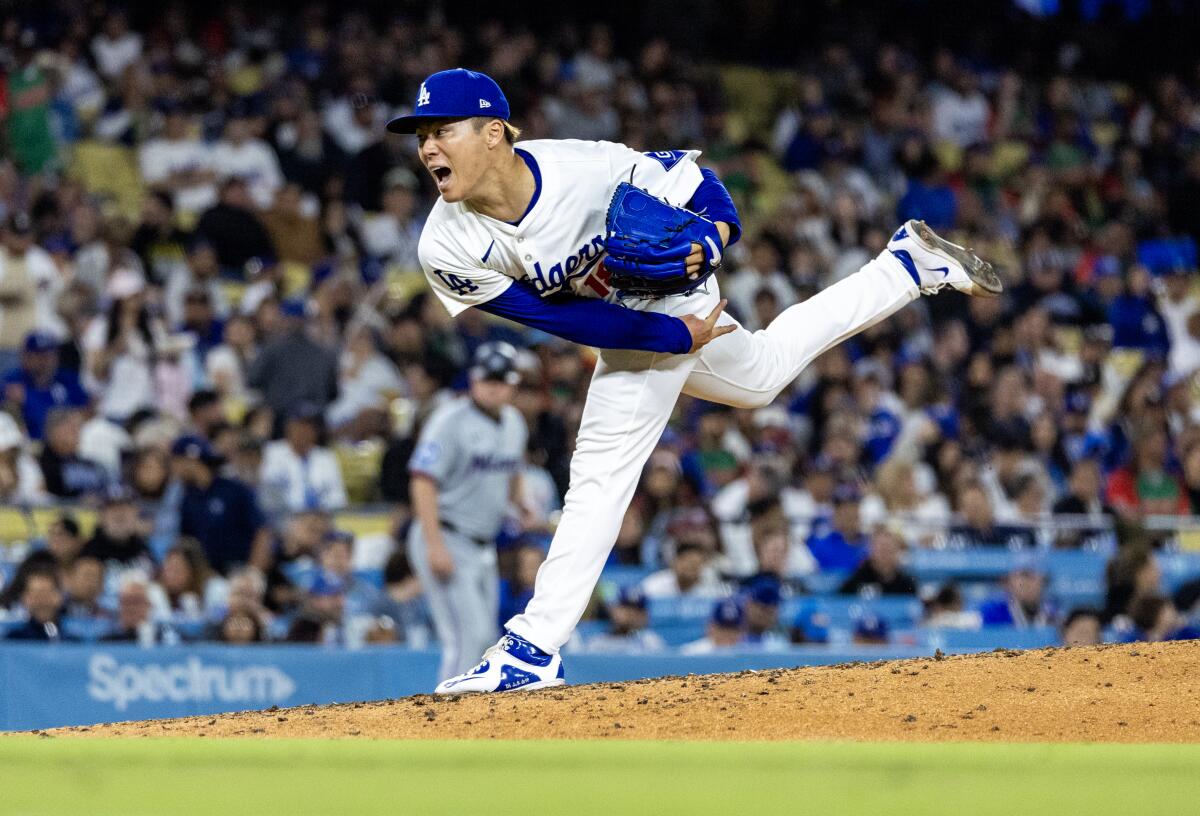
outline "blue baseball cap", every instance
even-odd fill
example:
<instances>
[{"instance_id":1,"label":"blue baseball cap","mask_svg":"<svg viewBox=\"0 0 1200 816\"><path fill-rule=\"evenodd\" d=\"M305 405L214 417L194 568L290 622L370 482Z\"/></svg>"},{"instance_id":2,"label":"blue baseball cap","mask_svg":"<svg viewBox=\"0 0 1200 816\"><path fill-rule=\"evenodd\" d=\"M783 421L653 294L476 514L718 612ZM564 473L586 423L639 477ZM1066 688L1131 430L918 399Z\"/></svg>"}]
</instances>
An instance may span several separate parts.
<instances>
[{"instance_id":1,"label":"blue baseball cap","mask_svg":"<svg viewBox=\"0 0 1200 816\"><path fill-rule=\"evenodd\" d=\"M748 600L767 606L776 607L780 605L782 598L780 581L776 578L769 576L762 576L751 582L747 588L746 596Z\"/></svg>"},{"instance_id":2,"label":"blue baseball cap","mask_svg":"<svg viewBox=\"0 0 1200 816\"><path fill-rule=\"evenodd\" d=\"M412 114L393 119L387 123L386 129L391 133L412 134L423 121L439 119L458 119L477 116L492 117L507 121L510 115L509 103L497 83L487 75L461 68L456 68L432 74L420 85Z\"/></svg>"},{"instance_id":3,"label":"blue baseball cap","mask_svg":"<svg viewBox=\"0 0 1200 816\"><path fill-rule=\"evenodd\" d=\"M40 353L54 351L59 348L59 340L53 335L44 331L33 331L26 336L23 347L25 352L36 353Z\"/></svg>"},{"instance_id":4,"label":"blue baseball cap","mask_svg":"<svg viewBox=\"0 0 1200 816\"><path fill-rule=\"evenodd\" d=\"M640 587L636 585L628 585L621 588L618 594L616 601L617 605L634 607L641 610L647 610L647 599L644 593Z\"/></svg>"},{"instance_id":5,"label":"blue baseball cap","mask_svg":"<svg viewBox=\"0 0 1200 816\"><path fill-rule=\"evenodd\" d=\"M855 636L865 639L882 642L886 642L889 636L889 627L884 619L873 613L866 613L855 622L854 631Z\"/></svg>"},{"instance_id":6,"label":"blue baseball cap","mask_svg":"<svg viewBox=\"0 0 1200 816\"><path fill-rule=\"evenodd\" d=\"M742 608L736 599L728 598L717 603L714 607L711 617L712 624L723 627L742 627L744 616Z\"/></svg>"},{"instance_id":7,"label":"blue baseball cap","mask_svg":"<svg viewBox=\"0 0 1200 816\"><path fill-rule=\"evenodd\" d=\"M280 309L282 314L287 317L304 319L308 311L306 301L300 298L286 298L280 304Z\"/></svg>"},{"instance_id":8,"label":"blue baseball cap","mask_svg":"<svg viewBox=\"0 0 1200 816\"><path fill-rule=\"evenodd\" d=\"M172 446L171 451L173 456L200 461L210 464L221 462L221 457L207 440L197 435L186 435L177 439Z\"/></svg>"}]
</instances>

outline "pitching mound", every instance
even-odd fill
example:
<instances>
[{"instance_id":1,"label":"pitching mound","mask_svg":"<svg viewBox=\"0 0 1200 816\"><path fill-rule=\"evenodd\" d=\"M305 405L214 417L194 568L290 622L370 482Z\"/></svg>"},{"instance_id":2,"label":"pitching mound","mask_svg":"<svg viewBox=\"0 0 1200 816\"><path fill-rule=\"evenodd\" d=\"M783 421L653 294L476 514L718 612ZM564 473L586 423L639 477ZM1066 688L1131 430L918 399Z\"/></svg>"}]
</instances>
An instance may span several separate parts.
<instances>
[{"instance_id":1,"label":"pitching mound","mask_svg":"<svg viewBox=\"0 0 1200 816\"><path fill-rule=\"evenodd\" d=\"M403 739L450 738L765 740L829 739L933 741L1037 741L1200 742L1200 641L1032 651L997 651L986 654L717 675L677 677L506 694L442 698L424 696L378 702L320 706L64 729L49 732L57 736L334 737Z\"/></svg>"}]
</instances>

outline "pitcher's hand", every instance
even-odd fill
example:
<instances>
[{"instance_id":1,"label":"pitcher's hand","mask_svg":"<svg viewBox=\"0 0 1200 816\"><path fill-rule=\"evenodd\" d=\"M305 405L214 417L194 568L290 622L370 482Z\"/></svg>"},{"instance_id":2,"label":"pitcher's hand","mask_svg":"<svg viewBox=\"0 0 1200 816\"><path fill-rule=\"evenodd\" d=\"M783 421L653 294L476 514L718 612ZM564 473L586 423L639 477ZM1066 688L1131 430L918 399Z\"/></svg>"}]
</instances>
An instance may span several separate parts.
<instances>
[{"instance_id":1,"label":"pitcher's hand","mask_svg":"<svg viewBox=\"0 0 1200 816\"><path fill-rule=\"evenodd\" d=\"M702 318L697 315L686 315L681 318L687 327L692 337L692 346L689 353L694 353L716 338L735 330L736 324L717 326L716 324L727 303L727 299L722 299L710 313L707 317Z\"/></svg>"}]
</instances>

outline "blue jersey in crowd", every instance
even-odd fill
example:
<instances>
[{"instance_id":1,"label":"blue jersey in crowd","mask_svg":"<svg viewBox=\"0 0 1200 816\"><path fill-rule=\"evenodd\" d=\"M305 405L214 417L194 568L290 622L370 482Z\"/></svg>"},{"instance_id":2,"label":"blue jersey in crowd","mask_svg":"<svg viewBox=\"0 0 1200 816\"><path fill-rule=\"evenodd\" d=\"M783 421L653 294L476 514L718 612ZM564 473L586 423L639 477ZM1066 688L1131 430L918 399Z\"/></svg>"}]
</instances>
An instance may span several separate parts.
<instances>
[{"instance_id":1,"label":"blue jersey in crowd","mask_svg":"<svg viewBox=\"0 0 1200 816\"><path fill-rule=\"evenodd\" d=\"M43 440L45 420L50 410L59 407L86 407L89 401L88 396L75 373L65 369L57 370L51 382L45 387L37 385L28 371L23 368L17 368L9 372L4 379L5 388L12 384L19 385L24 389L23 416L30 440Z\"/></svg>"},{"instance_id":2,"label":"blue jersey in crowd","mask_svg":"<svg viewBox=\"0 0 1200 816\"><path fill-rule=\"evenodd\" d=\"M207 489L202 490L191 486L185 488L180 508L180 534L192 537L199 541L213 568L224 574L234 565L248 561L255 535L264 525L264 519L252 490L241 482L223 477L216 477Z\"/></svg>"},{"instance_id":3,"label":"blue jersey in crowd","mask_svg":"<svg viewBox=\"0 0 1200 816\"><path fill-rule=\"evenodd\" d=\"M860 535L856 540L849 540L839 531L835 529L824 535L809 537L807 544L810 551L822 571L853 571L867 555L867 538Z\"/></svg>"}]
</instances>

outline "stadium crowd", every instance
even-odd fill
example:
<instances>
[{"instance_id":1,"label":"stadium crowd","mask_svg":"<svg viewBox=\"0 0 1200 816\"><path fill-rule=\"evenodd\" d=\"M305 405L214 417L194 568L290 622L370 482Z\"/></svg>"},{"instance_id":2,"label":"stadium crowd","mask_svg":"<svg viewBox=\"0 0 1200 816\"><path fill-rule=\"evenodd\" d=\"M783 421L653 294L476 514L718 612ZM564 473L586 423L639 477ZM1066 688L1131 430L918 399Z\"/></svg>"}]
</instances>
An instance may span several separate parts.
<instances>
[{"instance_id":1,"label":"stadium crowd","mask_svg":"<svg viewBox=\"0 0 1200 816\"><path fill-rule=\"evenodd\" d=\"M1167 595L1155 554L1183 540L1160 520L1200 513L1200 296L1195 286L1200 225L1200 70L1141 79L1090 75L1067 50L1044 72L940 48L922 53L873 31L870 48L832 41L779 72L697 62L663 39L624 41L607 25L565 25L549 35L491 20L468 31L431 16L382 20L316 3L289 17L232 4L201 13L179 2L143 18L106 3L49 2L42 12L0 23L0 156L0 502L13 513L62 504L45 533L7 544L0 602L12 638L424 644L430 636L420 588L404 556L409 456L424 417L464 385L464 366L481 342L503 338L522 348L523 376L515 402L530 424L525 501L537 513L503 535L502 621L527 601L565 485L593 353L470 311L453 322L426 291L415 248L435 192L409 138L386 135L383 122L408 105L424 75L463 63L491 74L505 89L525 138L615 139L642 150L698 147L735 196L746 232L718 275L732 312L750 329L862 266L903 220L919 217L998 263L1008 290L1002 299L927 298L824 355L772 406L748 413L682 398L623 523L612 563L646 573L596 605L608 628L583 648L663 648L647 613L662 598L704 599L709 633L686 651L821 640L812 619L780 620L783 602L814 592L921 597L927 627L1061 625L1065 640L1191 637L1200 583ZM985 595L967 597L955 584L920 585L906 569L907 551L996 547L1029 555ZM1048 592L1039 554L1077 548L1110 555L1104 606L1064 609ZM887 642L887 625L869 615L854 622L855 642ZM368 532L342 528L364 507L387 521Z\"/></svg>"}]
</instances>

